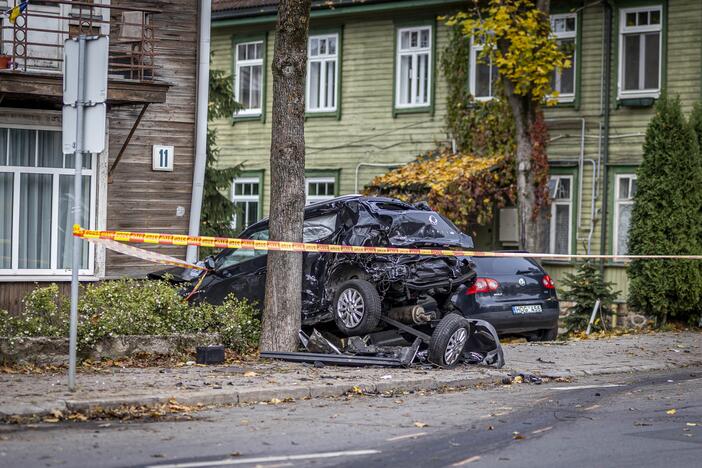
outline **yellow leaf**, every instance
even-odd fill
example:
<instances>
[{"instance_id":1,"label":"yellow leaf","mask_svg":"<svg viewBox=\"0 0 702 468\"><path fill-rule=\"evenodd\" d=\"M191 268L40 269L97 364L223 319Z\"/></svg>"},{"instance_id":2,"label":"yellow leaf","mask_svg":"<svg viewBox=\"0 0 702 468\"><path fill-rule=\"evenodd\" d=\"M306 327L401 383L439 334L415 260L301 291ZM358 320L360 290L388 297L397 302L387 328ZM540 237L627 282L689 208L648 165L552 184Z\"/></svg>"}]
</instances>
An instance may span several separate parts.
<instances>
[{"instance_id":1,"label":"yellow leaf","mask_svg":"<svg viewBox=\"0 0 702 468\"><path fill-rule=\"evenodd\" d=\"M423 422L417 421L418 422L414 422L414 426L418 428L422 428L430 426L428 424Z\"/></svg>"},{"instance_id":2,"label":"yellow leaf","mask_svg":"<svg viewBox=\"0 0 702 468\"><path fill-rule=\"evenodd\" d=\"M666 411L666 414L671 415L673 415L677 413L676 409L670 409Z\"/></svg>"}]
</instances>

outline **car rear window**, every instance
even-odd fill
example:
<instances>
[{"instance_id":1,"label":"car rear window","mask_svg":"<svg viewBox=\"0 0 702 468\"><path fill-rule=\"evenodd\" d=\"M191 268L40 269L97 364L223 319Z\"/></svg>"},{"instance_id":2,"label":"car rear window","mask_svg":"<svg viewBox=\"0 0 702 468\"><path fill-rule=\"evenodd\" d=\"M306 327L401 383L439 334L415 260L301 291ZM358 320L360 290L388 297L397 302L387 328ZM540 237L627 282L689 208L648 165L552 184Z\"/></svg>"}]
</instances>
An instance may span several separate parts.
<instances>
[{"instance_id":1,"label":"car rear window","mask_svg":"<svg viewBox=\"0 0 702 468\"><path fill-rule=\"evenodd\" d=\"M523 274L531 271L540 273L541 269L529 260L524 258L505 258L483 257L471 257L476 265L476 270L479 275L486 275L490 274L497 275L511 275L519 273Z\"/></svg>"}]
</instances>

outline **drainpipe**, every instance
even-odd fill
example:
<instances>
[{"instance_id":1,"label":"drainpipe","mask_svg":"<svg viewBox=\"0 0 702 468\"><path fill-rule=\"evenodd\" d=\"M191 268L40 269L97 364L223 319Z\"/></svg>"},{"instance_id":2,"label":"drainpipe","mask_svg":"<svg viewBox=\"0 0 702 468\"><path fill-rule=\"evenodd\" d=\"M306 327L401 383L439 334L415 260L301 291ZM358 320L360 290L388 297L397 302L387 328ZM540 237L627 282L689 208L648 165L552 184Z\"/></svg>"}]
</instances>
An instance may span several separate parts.
<instances>
[{"instance_id":1,"label":"drainpipe","mask_svg":"<svg viewBox=\"0 0 702 468\"><path fill-rule=\"evenodd\" d=\"M603 137L600 143L602 150L602 202L601 217L602 223L600 245L600 253L605 254L607 245L608 227L608 200L609 196L608 183L608 163L609 149L610 115L611 77L612 19L612 8L608 1L603 3L604 26L603 31L603 82L602 97ZM604 276L605 259L600 260L600 271Z\"/></svg>"},{"instance_id":2,"label":"drainpipe","mask_svg":"<svg viewBox=\"0 0 702 468\"><path fill-rule=\"evenodd\" d=\"M204 185L206 162L206 151L208 108L208 91L209 73L210 39L211 0L200 0L199 40L197 82L197 107L196 130L195 157L193 175L192 192L188 235L193 236L198 236L199 232ZM198 252L197 247L188 245L186 257L187 261L193 263L197 262Z\"/></svg>"}]
</instances>

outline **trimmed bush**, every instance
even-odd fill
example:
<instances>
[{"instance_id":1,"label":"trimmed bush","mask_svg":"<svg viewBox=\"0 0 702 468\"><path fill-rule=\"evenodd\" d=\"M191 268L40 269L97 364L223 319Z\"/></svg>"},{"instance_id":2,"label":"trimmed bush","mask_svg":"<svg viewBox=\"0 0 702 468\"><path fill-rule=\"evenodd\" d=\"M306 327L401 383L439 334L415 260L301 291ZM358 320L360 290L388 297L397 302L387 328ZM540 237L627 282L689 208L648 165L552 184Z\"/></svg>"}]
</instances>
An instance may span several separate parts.
<instances>
[{"instance_id":1,"label":"trimmed bush","mask_svg":"<svg viewBox=\"0 0 702 468\"><path fill-rule=\"evenodd\" d=\"M223 344L240 353L250 352L258 346L260 331L259 313L252 303L229 296L222 305L215 306L210 304L188 305L178 293L178 289L165 281L145 281L130 279L99 282L82 287L79 304L78 345L81 350L88 349L101 338L125 335L162 335L204 333L219 333ZM24 298L24 310L19 316L12 316L0 310L0 335L15 337L46 336L53 337L68 337L70 307L68 298L60 294L56 284L36 289Z\"/></svg>"},{"instance_id":2,"label":"trimmed bush","mask_svg":"<svg viewBox=\"0 0 702 468\"><path fill-rule=\"evenodd\" d=\"M678 99L669 99L664 96L658 100L653 117L647 129L644 146L644 159L637 172L637 192L635 196L629 238L629 253L635 255L668 254L672 255L693 254L702 254L702 165L696 136L692 126L684 119ZM700 316L699 304L702 299L702 270L699 262L683 260L638 260L631 263L627 271L630 281L629 305L634 309L658 319L660 324L670 320L692 323L696 323Z\"/></svg>"},{"instance_id":3,"label":"trimmed bush","mask_svg":"<svg viewBox=\"0 0 702 468\"><path fill-rule=\"evenodd\" d=\"M569 331L581 331L586 329L595 304L598 298L601 302L600 308L602 315L612 314L611 307L619 293L613 289L614 283L606 282L596 262L588 260L579 265L575 274L567 273L561 283L565 288L560 300L574 302L574 305L568 308L568 315L563 320L566 327ZM598 316L594 323L594 330L602 329L602 324Z\"/></svg>"}]
</instances>

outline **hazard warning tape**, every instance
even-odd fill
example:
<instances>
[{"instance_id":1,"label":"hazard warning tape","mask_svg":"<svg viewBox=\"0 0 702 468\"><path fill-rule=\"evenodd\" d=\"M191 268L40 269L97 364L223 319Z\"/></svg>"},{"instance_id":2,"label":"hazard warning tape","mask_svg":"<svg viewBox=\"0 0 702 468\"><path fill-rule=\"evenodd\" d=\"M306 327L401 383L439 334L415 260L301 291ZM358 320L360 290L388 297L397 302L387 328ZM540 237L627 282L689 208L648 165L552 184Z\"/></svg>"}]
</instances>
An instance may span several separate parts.
<instances>
[{"instance_id":1,"label":"hazard warning tape","mask_svg":"<svg viewBox=\"0 0 702 468\"><path fill-rule=\"evenodd\" d=\"M84 229L78 225L74 225L73 235L90 241L107 240L119 243L135 243L184 246L188 245L214 248L294 252L312 252L350 254L397 254L427 256L461 256L484 257L533 258L563 260L580 259L630 260L647 259L673 259L702 260L702 255L604 255L529 253L519 252L497 252L466 250L357 246L275 241L229 238L118 231L92 230ZM169 256L170 262L176 261L181 267L203 269ZM153 258L153 252L137 249L147 253L152 257L144 259L164 263Z\"/></svg>"}]
</instances>

